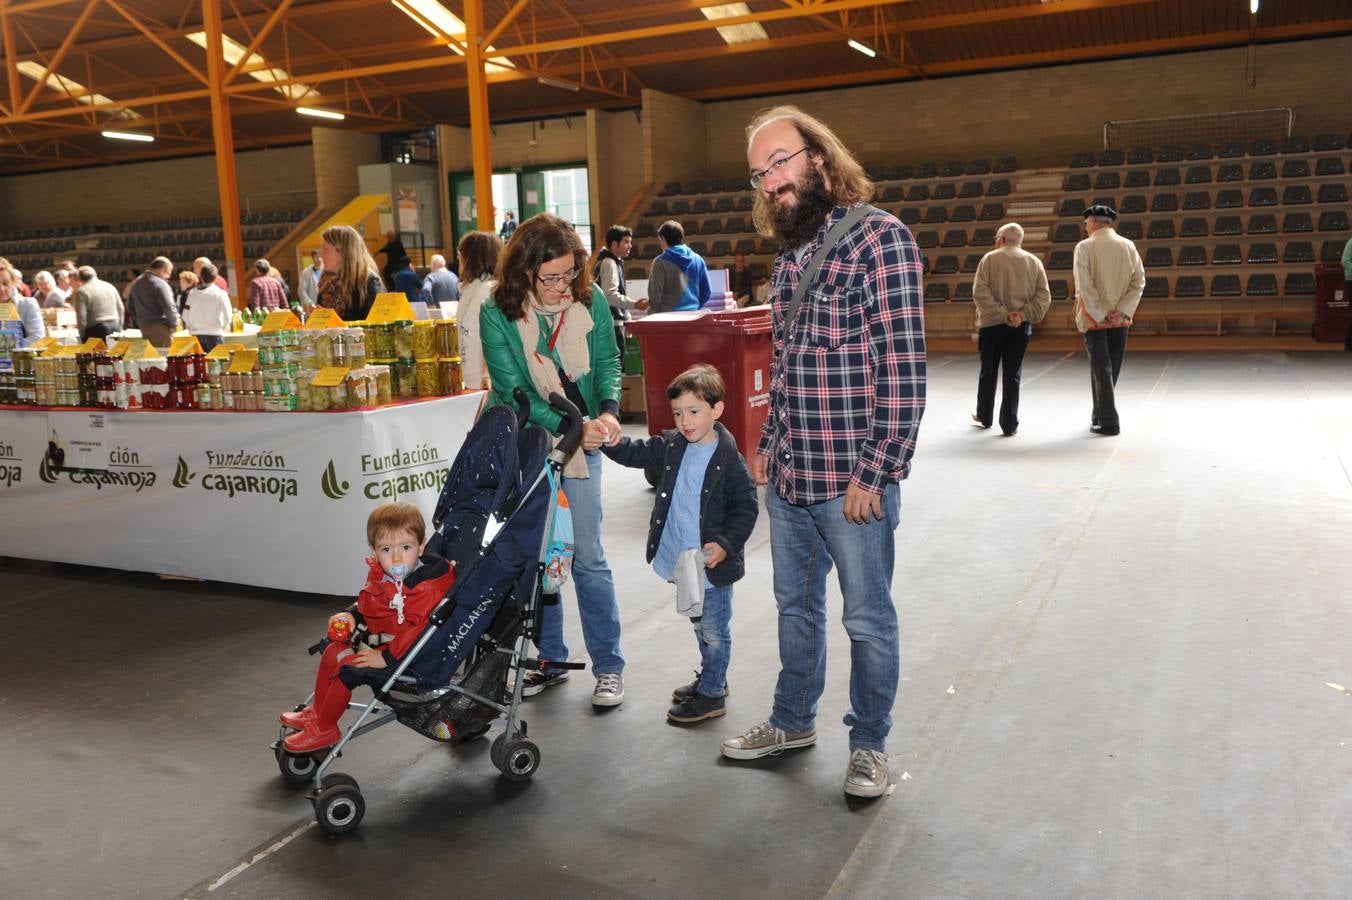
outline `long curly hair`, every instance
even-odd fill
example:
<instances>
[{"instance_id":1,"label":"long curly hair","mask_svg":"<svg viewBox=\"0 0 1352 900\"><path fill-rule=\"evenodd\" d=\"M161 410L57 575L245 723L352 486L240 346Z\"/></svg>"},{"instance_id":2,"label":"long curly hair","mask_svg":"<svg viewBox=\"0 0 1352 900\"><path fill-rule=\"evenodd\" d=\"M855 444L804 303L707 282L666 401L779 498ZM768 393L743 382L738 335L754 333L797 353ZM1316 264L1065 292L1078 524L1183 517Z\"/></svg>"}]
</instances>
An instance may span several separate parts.
<instances>
[{"instance_id":1,"label":"long curly hair","mask_svg":"<svg viewBox=\"0 0 1352 900\"><path fill-rule=\"evenodd\" d=\"M333 306L344 318L364 305L368 282L373 274L385 286L380 277L380 270L371 255L363 238L354 228L344 225L336 225L325 230L321 235L322 240L334 246L342 256L341 270L333 274L331 285L327 285Z\"/></svg>"},{"instance_id":2,"label":"long curly hair","mask_svg":"<svg viewBox=\"0 0 1352 900\"><path fill-rule=\"evenodd\" d=\"M793 105L782 105L765 110L758 114L748 126L746 132L748 148L755 135L766 125L779 120L788 120L796 128L811 156L821 161L822 173L835 206L844 206L867 201L873 196L874 188L863 167L826 124ZM754 191L753 224L761 235L772 238L777 235L773 227L773 203L764 191Z\"/></svg>"},{"instance_id":3,"label":"long curly hair","mask_svg":"<svg viewBox=\"0 0 1352 900\"><path fill-rule=\"evenodd\" d=\"M548 213L541 213L521 223L514 232L499 260L497 274L497 285L493 296L497 306L508 320L515 321L524 318L527 302L535 294L535 281L541 265L571 254L577 274L571 285L571 294L574 301L589 307L592 299L591 277L586 264L588 255L576 231L563 219Z\"/></svg>"}]
</instances>

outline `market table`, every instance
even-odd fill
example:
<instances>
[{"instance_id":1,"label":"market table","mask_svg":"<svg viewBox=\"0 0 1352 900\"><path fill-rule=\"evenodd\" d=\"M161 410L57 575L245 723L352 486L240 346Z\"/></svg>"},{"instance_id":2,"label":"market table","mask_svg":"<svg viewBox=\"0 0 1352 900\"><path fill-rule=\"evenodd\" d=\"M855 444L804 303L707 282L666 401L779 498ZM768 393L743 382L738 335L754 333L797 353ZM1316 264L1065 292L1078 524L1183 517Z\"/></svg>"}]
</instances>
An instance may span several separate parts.
<instances>
[{"instance_id":1,"label":"market table","mask_svg":"<svg viewBox=\"0 0 1352 900\"><path fill-rule=\"evenodd\" d=\"M416 504L429 518L444 479L485 397L477 391L371 409L316 413L136 411L0 406L0 509L4 510L0 555L127 569L326 594L356 594L366 571L365 523L370 510L382 502L401 500Z\"/></svg>"}]
</instances>

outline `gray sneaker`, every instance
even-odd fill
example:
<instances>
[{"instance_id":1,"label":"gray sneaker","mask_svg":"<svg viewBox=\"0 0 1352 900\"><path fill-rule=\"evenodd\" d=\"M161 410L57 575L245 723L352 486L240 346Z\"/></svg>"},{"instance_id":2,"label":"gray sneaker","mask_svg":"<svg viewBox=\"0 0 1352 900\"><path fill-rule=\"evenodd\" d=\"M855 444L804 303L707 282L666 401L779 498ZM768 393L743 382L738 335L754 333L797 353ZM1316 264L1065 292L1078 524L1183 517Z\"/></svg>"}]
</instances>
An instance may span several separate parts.
<instances>
[{"instance_id":1,"label":"gray sneaker","mask_svg":"<svg viewBox=\"0 0 1352 900\"><path fill-rule=\"evenodd\" d=\"M624 689L622 675L618 673L607 673L598 675L592 698L593 705L597 707L614 707L620 705L624 698Z\"/></svg>"},{"instance_id":2,"label":"gray sneaker","mask_svg":"<svg viewBox=\"0 0 1352 900\"><path fill-rule=\"evenodd\" d=\"M740 760L747 760L780 754L783 750L810 746L816 742L815 729L800 733L789 734L765 721L755 726L743 734L722 742L721 753L728 758Z\"/></svg>"},{"instance_id":3,"label":"gray sneaker","mask_svg":"<svg viewBox=\"0 0 1352 900\"><path fill-rule=\"evenodd\" d=\"M858 797L872 798L880 796L886 791L889 781L888 757L886 753L864 749L856 749L852 751L844 782L844 790L847 795Z\"/></svg>"}]
</instances>

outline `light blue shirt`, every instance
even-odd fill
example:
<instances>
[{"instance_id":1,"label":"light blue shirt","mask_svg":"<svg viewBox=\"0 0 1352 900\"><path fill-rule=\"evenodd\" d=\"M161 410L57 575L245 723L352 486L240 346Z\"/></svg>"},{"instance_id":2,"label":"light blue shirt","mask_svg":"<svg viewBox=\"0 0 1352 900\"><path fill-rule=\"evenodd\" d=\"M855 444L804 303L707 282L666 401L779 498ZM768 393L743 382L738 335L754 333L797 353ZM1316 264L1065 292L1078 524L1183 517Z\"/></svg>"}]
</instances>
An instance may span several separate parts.
<instances>
[{"instance_id":1,"label":"light blue shirt","mask_svg":"<svg viewBox=\"0 0 1352 900\"><path fill-rule=\"evenodd\" d=\"M20 346L26 347L45 337L45 325L38 302L29 297L25 297L15 289L10 297L17 307L23 331L23 339Z\"/></svg>"},{"instance_id":2,"label":"light blue shirt","mask_svg":"<svg viewBox=\"0 0 1352 900\"><path fill-rule=\"evenodd\" d=\"M702 547L700 536L700 523L701 493L707 468L718 446L717 440L704 444L687 444L677 476L667 519L653 563L654 572L665 581L672 581L678 557L682 551ZM711 586L706 574L704 580L706 589Z\"/></svg>"}]
</instances>

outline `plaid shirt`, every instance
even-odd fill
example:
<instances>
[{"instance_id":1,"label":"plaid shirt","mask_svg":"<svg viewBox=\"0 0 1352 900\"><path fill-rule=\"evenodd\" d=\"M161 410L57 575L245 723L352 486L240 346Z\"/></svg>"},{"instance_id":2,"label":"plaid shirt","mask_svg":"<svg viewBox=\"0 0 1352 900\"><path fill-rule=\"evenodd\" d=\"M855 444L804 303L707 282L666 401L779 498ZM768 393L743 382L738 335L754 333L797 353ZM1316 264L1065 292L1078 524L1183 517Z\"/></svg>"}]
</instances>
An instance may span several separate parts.
<instances>
[{"instance_id":1,"label":"plaid shirt","mask_svg":"<svg viewBox=\"0 0 1352 900\"><path fill-rule=\"evenodd\" d=\"M280 281L270 276L264 275L258 275L250 282L249 295L249 306L270 311L287 308L286 290Z\"/></svg>"},{"instance_id":2,"label":"plaid shirt","mask_svg":"<svg viewBox=\"0 0 1352 900\"><path fill-rule=\"evenodd\" d=\"M816 237L797 254L780 251L771 274L774 339L770 386L770 411L756 451L768 456L768 479L781 497L797 506L815 504L842 496L850 483L876 494L907 476L925 403L925 350L922 293L922 258L908 228L887 212L871 212L829 252L803 300L790 331L790 346L783 341L784 315L803 270L832 225L846 214L847 207L835 208Z\"/></svg>"}]
</instances>

